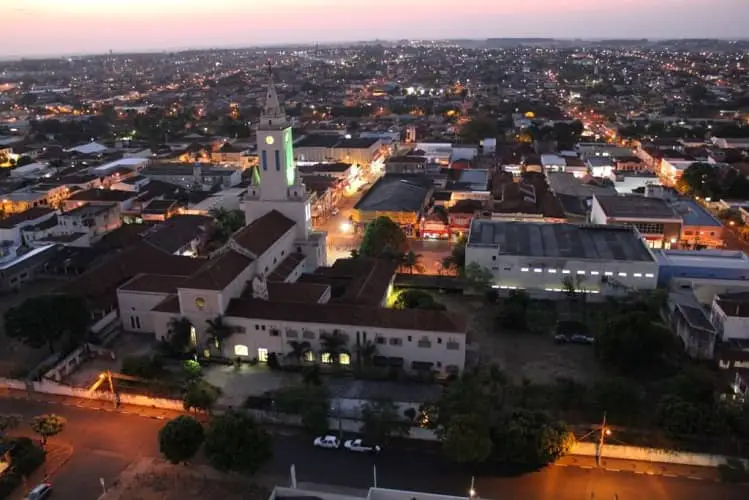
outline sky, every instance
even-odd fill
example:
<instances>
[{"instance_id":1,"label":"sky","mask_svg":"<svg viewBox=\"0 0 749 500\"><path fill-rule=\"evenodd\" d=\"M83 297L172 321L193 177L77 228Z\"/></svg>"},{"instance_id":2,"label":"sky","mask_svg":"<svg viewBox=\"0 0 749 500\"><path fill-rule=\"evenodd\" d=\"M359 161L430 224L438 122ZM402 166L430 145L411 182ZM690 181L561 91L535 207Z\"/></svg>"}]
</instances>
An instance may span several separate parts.
<instances>
[{"instance_id":1,"label":"sky","mask_svg":"<svg viewBox=\"0 0 749 500\"><path fill-rule=\"evenodd\" d=\"M90 54L107 52L175 50L188 48L233 47L288 43L316 43L365 40L513 37L600 38L749 38L749 0L354 0L0 0L3 24L0 57Z\"/></svg>"}]
</instances>

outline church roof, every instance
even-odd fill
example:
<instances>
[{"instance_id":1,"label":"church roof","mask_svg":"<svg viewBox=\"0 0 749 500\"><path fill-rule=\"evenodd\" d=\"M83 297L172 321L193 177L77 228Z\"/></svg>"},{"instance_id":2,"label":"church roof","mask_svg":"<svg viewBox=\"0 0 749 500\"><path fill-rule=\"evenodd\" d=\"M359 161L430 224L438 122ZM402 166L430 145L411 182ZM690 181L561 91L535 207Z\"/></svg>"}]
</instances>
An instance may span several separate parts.
<instances>
[{"instance_id":1,"label":"church roof","mask_svg":"<svg viewBox=\"0 0 749 500\"><path fill-rule=\"evenodd\" d=\"M262 255L277 241L295 226L295 222L276 210L272 210L239 231L232 238L238 245L247 250L257 257Z\"/></svg>"}]
</instances>

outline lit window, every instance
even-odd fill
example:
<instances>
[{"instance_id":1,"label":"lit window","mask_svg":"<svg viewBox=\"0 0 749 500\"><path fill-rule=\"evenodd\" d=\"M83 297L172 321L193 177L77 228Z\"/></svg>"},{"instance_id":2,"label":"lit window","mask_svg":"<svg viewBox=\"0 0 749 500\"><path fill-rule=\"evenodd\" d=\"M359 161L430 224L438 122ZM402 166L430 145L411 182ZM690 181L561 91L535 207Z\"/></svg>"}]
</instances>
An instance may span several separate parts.
<instances>
[{"instance_id":1,"label":"lit window","mask_svg":"<svg viewBox=\"0 0 749 500\"><path fill-rule=\"evenodd\" d=\"M196 330L194 326L190 326L190 342L192 346L196 346L197 344L197 334Z\"/></svg>"},{"instance_id":2,"label":"lit window","mask_svg":"<svg viewBox=\"0 0 749 500\"><path fill-rule=\"evenodd\" d=\"M586 271L582 270L578 270L577 273L579 275L585 275L586 273Z\"/></svg>"},{"instance_id":3,"label":"lit window","mask_svg":"<svg viewBox=\"0 0 749 500\"><path fill-rule=\"evenodd\" d=\"M330 353L326 352L325 352L321 354L321 362L324 364L328 364L332 363L332 358Z\"/></svg>"},{"instance_id":4,"label":"lit window","mask_svg":"<svg viewBox=\"0 0 749 500\"><path fill-rule=\"evenodd\" d=\"M548 273L551 274L556 274L557 272L557 270L555 269L548 269Z\"/></svg>"},{"instance_id":5,"label":"lit window","mask_svg":"<svg viewBox=\"0 0 749 500\"><path fill-rule=\"evenodd\" d=\"M308 362L314 362L315 360L315 353L312 351L306 351L304 354L304 360Z\"/></svg>"},{"instance_id":6,"label":"lit window","mask_svg":"<svg viewBox=\"0 0 749 500\"><path fill-rule=\"evenodd\" d=\"M258 361L266 363L268 360L268 349L264 348L258 348Z\"/></svg>"},{"instance_id":7,"label":"lit window","mask_svg":"<svg viewBox=\"0 0 749 500\"><path fill-rule=\"evenodd\" d=\"M646 273L645 276L647 278L653 278L654 276L654 274L650 273Z\"/></svg>"},{"instance_id":8,"label":"lit window","mask_svg":"<svg viewBox=\"0 0 749 500\"><path fill-rule=\"evenodd\" d=\"M234 348L234 352L235 356L248 356L249 354L249 350L247 346L245 345L235 345Z\"/></svg>"},{"instance_id":9,"label":"lit window","mask_svg":"<svg viewBox=\"0 0 749 500\"><path fill-rule=\"evenodd\" d=\"M561 272L564 274L569 274L572 272L569 270L565 269Z\"/></svg>"},{"instance_id":10,"label":"lit window","mask_svg":"<svg viewBox=\"0 0 749 500\"><path fill-rule=\"evenodd\" d=\"M529 272L529 268L525 267L523 267L522 269L521 267L521 272Z\"/></svg>"},{"instance_id":11,"label":"lit window","mask_svg":"<svg viewBox=\"0 0 749 500\"><path fill-rule=\"evenodd\" d=\"M633 276L637 278L641 278L642 277L642 273L634 273Z\"/></svg>"},{"instance_id":12,"label":"lit window","mask_svg":"<svg viewBox=\"0 0 749 500\"><path fill-rule=\"evenodd\" d=\"M534 268L534 273L541 273L543 270L540 268Z\"/></svg>"},{"instance_id":13,"label":"lit window","mask_svg":"<svg viewBox=\"0 0 749 500\"><path fill-rule=\"evenodd\" d=\"M619 272L618 275L620 277L626 277L627 275L627 273L623 272Z\"/></svg>"},{"instance_id":14,"label":"lit window","mask_svg":"<svg viewBox=\"0 0 749 500\"><path fill-rule=\"evenodd\" d=\"M595 275L596 276L600 274L599 271L591 271L591 275Z\"/></svg>"},{"instance_id":15,"label":"lit window","mask_svg":"<svg viewBox=\"0 0 749 500\"><path fill-rule=\"evenodd\" d=\"M339 356L339 363L342 365L349 365L350 363L350 355L346 353L341 353Z\"/></svg>"},{"instance_id":16,"label":"lit window","mask_svg":"<svg viewBox=\"0 0 749 500\"><path fill-rule=\"evenodd\" d=\"M606 277L607 276L613 276L613 272L610 272L608 271L604 273Z\"/></svg>"}]
</instances>

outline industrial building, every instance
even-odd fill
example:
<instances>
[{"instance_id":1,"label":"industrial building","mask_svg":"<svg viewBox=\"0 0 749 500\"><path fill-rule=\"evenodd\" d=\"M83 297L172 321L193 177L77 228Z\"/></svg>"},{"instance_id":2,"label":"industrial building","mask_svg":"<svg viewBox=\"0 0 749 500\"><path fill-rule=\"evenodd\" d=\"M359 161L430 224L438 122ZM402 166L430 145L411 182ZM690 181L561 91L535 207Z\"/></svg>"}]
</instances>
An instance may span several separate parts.
<instances>
[{"instance_id":1,"label":"industrial building","mask_svg":"<svg viewBox=\"0 0 749 500\"><path fill-rule=\"evenodd\" d=\"M466 264L476 263L492 272L495 287L503 289L525 289L552 292L562 292L565 288L562 282L573 279L577 290L585 293L612 295L626 293L633 290L652 289L657 287L658 264L635 228L622 226L580 225L564 223L555 224L479 219L473 219L466 249Z\"/></svg>"},{"instance_id":2,"label":"industrial building","mask_svg":"<svg viewBox=\"0 0 749 500\"><path fill-rule=\"evenodd\" d=\"M372 187L359 201L355 206L352 216L354 224L364 225L381 216L386 216L400 225L407 234L412 234L416 231L430 201L434 188L431 180L425 176L415 175L403 175L387 174L378 180Z\"/></svg>"}]
</instances>

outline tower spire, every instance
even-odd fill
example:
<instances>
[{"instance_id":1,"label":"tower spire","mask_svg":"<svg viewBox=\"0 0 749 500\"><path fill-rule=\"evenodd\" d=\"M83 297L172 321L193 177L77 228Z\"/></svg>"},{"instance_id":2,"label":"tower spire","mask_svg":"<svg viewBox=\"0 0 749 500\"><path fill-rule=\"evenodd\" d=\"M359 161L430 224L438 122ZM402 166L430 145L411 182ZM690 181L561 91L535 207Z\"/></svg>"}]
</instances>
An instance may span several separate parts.
<instances>
[{"instance_id":1,"label":"tower spire","mask_svg":"<svg viewBox=\"0 0 749 500\"><path fill-rule=\"evenodd\" d=\"M266 97L261 118L262 122L270 122L272 125L280 122L286 123L286 119L285 114L281 106L275 87L273 78L272 65L270 58L267 63L268 79Z\"/></svg>"}]
</instances>

